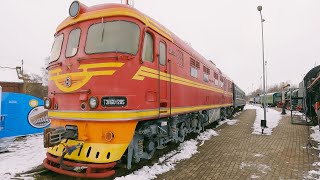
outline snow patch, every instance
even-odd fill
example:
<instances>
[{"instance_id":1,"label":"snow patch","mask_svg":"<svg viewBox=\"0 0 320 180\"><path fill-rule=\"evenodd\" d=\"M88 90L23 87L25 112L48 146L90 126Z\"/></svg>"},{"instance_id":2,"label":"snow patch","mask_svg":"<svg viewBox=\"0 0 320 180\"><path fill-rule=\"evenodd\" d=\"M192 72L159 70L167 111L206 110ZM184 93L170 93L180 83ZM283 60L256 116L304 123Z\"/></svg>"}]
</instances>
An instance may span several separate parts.
<instances>
[{"instance_id":1,"label":"snow patch","mask_svg":"<svg viewBox=\"0 0 320 180\"><path fill-rule=\"evenodd\" d=\"M157 175L159 175L169 171L175 168L176 164L183 160L191 158L192 156L198 152L197 150L199 141L201 141L200 145L204 143L204 141L211 139L214 136L218 136L219 134L215 131L211 129L207 129L205 132L199 134L197 138L181 143L177 150L174 150L165 155L160 158L158 162L151 166L145 166L138 170L126 176L118 177L114 179L117 180L148 180L157 178Z\"/></svg>"},{"instance_id":2,"label":"snow patch","mask_svg":"<svg viewBox=\"0 0 320 180\"><path fill-rule=\"evenodd\" d=\"M231 120L227 119L226 122L228 125L236 125L236 123L240 120L235 119Z\"/></svg>"},{"instance_id":3,"label":"snow patch","mask_svg":"<svg viewBox=\"0 0 320 180\"><path fill-rule=\"evenodd\" d=\"M320 137L319 126L318 125L313 127L310 129L314 131L315 132L310 135L311 138L319 143L320 141Z\"/></svg>"},{"instance_id":4,"label":"snow patch","mask_svg":"<svg viewBox=\"0 0 320 180\"><path fill-rule=\"evenodd\" d=\"M240 169L243 169L248 167L251 168L256 169L262 173L264 174L268 173L265 171L270 171L271 169L270 167L264 164L248 163L242 162L240 166Z\"/></svg>"},{"instance_id":5,"label":"snow patch","mask_svg":"<svg viewBox=\"0 0 320 180\"><path fill-rule=\"evenodd\" d=\"M261 176L258 176L254 174L255 175L251 175L251 179L256 179L260 177Z\"/></svg>"},{"instance_id":6,"label":"snow patch","mask_svg":"<svg viewBox=\"0 0 320 180\"><path fill-rule=\"evenodd\" d=\"M43 147L43 135L32 135L20 138L18 138L12 143L8 149L10 152L0 153L0 157L1 161L0 162L0 175L1 179L9 179L14 178L15 174L25 172L31 170L36 167L42 164L42 162L45 157L46 151ZM23 177L24 179L29 177Z\"/></svg>"},{"instance_id":7,"label":"snow patch","mask_svg":"<svg viewBox=\"0 0 320 180\"><path fill-rule=\"evenodd\" d=\"M236 125L236 123L240 120L234 119L235 120L226 119L224 120L219 122L219 123L216 127L216 128L221 126L222 125L226 123L229 125Z\"/></svg>"},{"instance_id":8,"label":"snow patch","mask_svg":"<svg viewBox=\"0 0 320 180\"><path fill-rule=\"evenodd\" d=\"M263 157L265 155L260 154L256 154L253 156L258 157Z\"/></svg>"},{"instance_id":9,"label":"snow patch","mask_svg":"<svg viewBox=\"0 0 320 180\"><path fill-rule=\"evenodd\" d=\"M281 118L280 112L277 111L269 108L266 113L267 123L267 128L264 128L264 135L271 135L272 133L273 128L274 128L278 125L279 121L282 117ZM252 134L262 135L261 123L261 120L264 119L264 112L263 108L257 108L256 111L256 118L252 128L253 128L253 130Z\"/></svg>"},{"instance_id":10,"label":"snow patch","mask_svg":"<svg viewBox=\"0 0 320 180\"><path fill-rule=\"evenodd\" d=\"M304 178L309 179L320 179L320 162L314 162L313 165L314 166L318 169L314 170L312 170L308 171L308 175ZM319 149L320 140L320 136L319 125L312 127L309 129L313 130L313 131L310 136L314 141L318 142L318 147L314 148L317 149ZM320 154L318 155L319 157L320 155Z\"/></svg>"},{"instance_id":11,"label":"snow patch","mask_svg":"<svg viewBox=\"0 0 320 180\"><path fill-rule=\"evenodd\" d=\"M246 104L244 108L244 110L251 109L261 109L261 106L258 104Z\"/></svg>"}]
</instances>

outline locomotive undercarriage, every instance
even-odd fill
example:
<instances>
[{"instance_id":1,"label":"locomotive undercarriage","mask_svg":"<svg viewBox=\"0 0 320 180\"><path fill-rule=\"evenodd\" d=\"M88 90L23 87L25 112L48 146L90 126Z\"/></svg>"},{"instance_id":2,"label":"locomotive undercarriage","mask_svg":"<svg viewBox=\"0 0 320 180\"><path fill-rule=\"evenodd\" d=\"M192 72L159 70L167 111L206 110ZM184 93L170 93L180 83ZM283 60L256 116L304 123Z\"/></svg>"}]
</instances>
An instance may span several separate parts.
<instances>
[{"instance_id":1,"label":"locomotive undercarriage","mask_svg":"<svg viewBox=\"0 0 320 180\"><path fill-rule=\"evenodd\" d=\"M199 133L204 130L204 127L216 121L220 121L229 116L232 112L230 108L215 109L196 112L187 114L179 115L167 118L162 118L155 121L142 121L138 124L133 138L126 152L126 168L130 169L133 163L139 163L143 159L151 159L157 149L161 149L165 148L167 143L172 142L176 143L183 142L187 134L192 133Z\"/></svg>"}]
</instances>

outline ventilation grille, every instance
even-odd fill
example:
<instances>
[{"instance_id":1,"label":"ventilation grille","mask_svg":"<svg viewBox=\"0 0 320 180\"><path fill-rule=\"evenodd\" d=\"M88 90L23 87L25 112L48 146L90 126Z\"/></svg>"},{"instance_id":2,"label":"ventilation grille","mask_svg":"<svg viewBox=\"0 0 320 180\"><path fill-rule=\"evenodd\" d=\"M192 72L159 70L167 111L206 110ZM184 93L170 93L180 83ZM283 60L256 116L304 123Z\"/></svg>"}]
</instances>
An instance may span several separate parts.
<instances>
[{"instance_id":1,"label":"ventilation grille","mask_svg":"<svg viewBox=\"0 0 320 180\"><path fill-rule=\"evenodd\" d=\"M198 69L200 69L200 63L197 61L191 58L190 61L190 66L194 67Z\"/></svg>"}]
</instances>

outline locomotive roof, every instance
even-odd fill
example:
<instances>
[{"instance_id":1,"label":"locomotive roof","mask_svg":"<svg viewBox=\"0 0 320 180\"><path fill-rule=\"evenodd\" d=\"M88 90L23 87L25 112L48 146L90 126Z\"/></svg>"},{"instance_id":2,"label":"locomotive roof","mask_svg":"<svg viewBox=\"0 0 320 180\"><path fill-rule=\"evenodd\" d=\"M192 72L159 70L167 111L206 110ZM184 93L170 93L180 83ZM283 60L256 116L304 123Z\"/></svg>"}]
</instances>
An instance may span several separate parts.
<instances>
[{"instance_id":1,"label":"locomotive roof","mask_svg":"<svg viewBox=\"0 0 320 180\"><path fill-rule=\"evenodd\" d=\"M317 66L313 68L305 75L304 80L307 81L312 78L315 78L316 76L320 71L320 65L318 66Z\"/></svg>"},{"instance_id":2,"label":"locomotive roof","mask_svg":"<svg viewBox=\"0 0 320 180\"><path fill-rule=\"evenodd\" d=\"M205 58L173 33L167 29L155 20L146 15L138 10L130 6L122 4L104 4L88 7L82 4L83 11L78 16L74 18L70 17L66 18L58 27L56 31L58 32L66 27L75 23L104 17L117 16L125 16L134 18L140 21L176 45L182 49L191 56L200 61L204 64L217 72L221 73L224 77L230 81L233 81L224 74L216 67L214 63L211 63Z\"/></svg>"}]
</instances>

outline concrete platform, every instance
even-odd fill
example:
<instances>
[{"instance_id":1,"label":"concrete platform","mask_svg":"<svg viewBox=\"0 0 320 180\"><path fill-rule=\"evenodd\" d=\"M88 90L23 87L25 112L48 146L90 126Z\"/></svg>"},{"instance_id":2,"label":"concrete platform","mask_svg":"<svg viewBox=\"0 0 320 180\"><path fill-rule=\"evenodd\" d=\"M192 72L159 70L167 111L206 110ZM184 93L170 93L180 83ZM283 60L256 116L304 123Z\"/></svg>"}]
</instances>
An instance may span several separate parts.
<instances>
[{"instance_id":1,"label":"concrete platform","mask_svg":"<svg viewBox=\"0 0 320 180\"><path fill-rule=\"evenodd\" d=\"M312 164L320 161L318 157L319 151L312 148L307 148L308 140L308 126L295 125L291 124L290 116L283 116L278 125L273 131L272 136L260 135L253 135L251 128L255 119L255 110L248 109L235 119L239 119L237 124L232 126L226 125L221 126L218 130L220 135L211 139L197 149L199 152L190 159L180 162L175 169L159 176L158 179L249 179L303 179L307 177L308 171L316 168Z\"/></svg>"}]
</instances>

